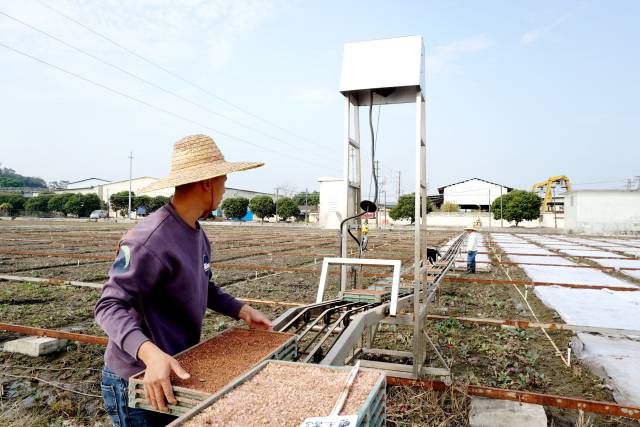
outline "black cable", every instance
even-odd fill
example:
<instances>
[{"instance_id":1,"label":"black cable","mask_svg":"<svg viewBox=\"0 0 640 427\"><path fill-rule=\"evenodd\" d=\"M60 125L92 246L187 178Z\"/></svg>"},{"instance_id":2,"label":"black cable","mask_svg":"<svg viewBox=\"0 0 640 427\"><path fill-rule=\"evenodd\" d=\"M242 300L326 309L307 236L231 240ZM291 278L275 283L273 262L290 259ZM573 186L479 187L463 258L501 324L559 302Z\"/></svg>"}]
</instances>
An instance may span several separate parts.
<instances>
[{"instance_id":1,"label":"black cable","mask_svg":"<svg viewBox=\"0 0 640 427\"><path fill-rule=\"evenodd\" d=\"M378 178L376 173L375 160L375 135L374 131L372 118L373 100L373 91L370 91L369 119L369 123L371 138L372 156L371 154L372 166L372 174L374 182L375 188L374 199L373 203L377 205L378 199Z\"/></svg>"},{"instance_id":2,"label":"black cable","mask_svg":"<svg viewBox=\"0 0 640 427\"><path fill-rule=\"evenodd\" d=\"M119 48L145 62L155 67L190 86L201 91L210 96L256 119L281 130L299 139L305 140L317 146L317 142L303 136L297 134L271 121L257 115L225 99L218 95L170 70L163 66L141 55L92 28L73 18L41 0L34 0L46 8L92 33Z\"/></svg>"},{"instance_id":3,"label":"black cable","mask_svg":"<svg viewBox=\"0 0 640 427\"><path fill-rule=\"evenodd\" d=\"M288 157L294 160L321 168L325 169L326 165L317 164L301 158L263 146L251 142L245 139L223 132L209 126L148 102L103 84L90 79L64 68L48 62L30 54L0 42L0 46L15 53L21 55L48 66L73 77L101 88L110 92L171 116L229 138L278 155Z\"/></svg>"},{"instance_id":4,"label":"black cable","mask_svg":"<svg viewBox=\"0 0 640 427\"><path fill-rule=\"evenodd\" d=\"M12 16L0 10L0 14L32 30L50 38L67 47L85 55L93 59L98 62L139 81L167 94L183 101L211 114L222 118L244 128L257 133L266 137L280 142L293 148L298 148L298 145L294 144L265 132L257 128L211 109L199 103L150 81L117 65L103 59L83 49L73 45L53 35L30 24ZM323 147L314 144L314 149L323 149Z\"/></svg>"}]
</instances>

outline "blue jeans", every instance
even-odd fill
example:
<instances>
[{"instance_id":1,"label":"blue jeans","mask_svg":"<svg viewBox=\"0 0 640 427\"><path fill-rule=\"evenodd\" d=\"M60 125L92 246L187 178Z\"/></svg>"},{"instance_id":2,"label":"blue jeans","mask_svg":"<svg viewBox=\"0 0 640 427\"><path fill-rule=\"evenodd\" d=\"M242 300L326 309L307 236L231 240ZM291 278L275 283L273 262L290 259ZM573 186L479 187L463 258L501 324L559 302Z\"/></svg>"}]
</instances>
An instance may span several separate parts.
<instances>
[{"instance_id":1,"label":"blue jeans","mask_svg":"<svg viewBox=\"0 0 640 427\"><path fill-rule=\"evenodd\" d=\"M467 254L467 273L475 273L476 271L476 257L477 251L469 251Z\"/></svg>"},{"instance_id":2,"label":"blue jeans","mask_svg":"<svg viewBox=\"0 0 640 427\"><path fill-rule=\"evenodd\" d=\"M105 366L102 373L101 389L105 407L112 425L116 427L160 426L164 426L175 420L175 417L169 415L137 408L132 408L128 407L128 381L118 376Z\"/></svg>"}]
</instances>

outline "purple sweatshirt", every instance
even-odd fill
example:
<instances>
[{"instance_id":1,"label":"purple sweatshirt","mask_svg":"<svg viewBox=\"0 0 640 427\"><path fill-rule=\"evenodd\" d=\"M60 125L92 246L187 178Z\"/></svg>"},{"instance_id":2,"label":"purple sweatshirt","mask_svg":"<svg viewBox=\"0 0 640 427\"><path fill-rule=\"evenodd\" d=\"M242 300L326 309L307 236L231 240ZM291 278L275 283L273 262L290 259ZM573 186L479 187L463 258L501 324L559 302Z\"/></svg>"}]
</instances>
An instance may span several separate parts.
<instances>
[{"instance_id":1,"label":"purple sweatshirt","mask_svg":"<svg viewBox=\"0 0 640 427\"><path fill-rule=\"evenodd\" d=\"M203 318L207 307L236 319L243 304L211 282L211 253L210 242L201 228L193 229L179 216L171 205L166 205L150 215L129 231L121 242L118 254L109 272L109 278L95 307L96 321L108 335L109 341L105 354L105 365L120 377L127 378L144 369L144 365L137 357L138 349L143 342L150 340L166 353L173 355L198 343L200 339Z\"/></svg>"}]
</instances>

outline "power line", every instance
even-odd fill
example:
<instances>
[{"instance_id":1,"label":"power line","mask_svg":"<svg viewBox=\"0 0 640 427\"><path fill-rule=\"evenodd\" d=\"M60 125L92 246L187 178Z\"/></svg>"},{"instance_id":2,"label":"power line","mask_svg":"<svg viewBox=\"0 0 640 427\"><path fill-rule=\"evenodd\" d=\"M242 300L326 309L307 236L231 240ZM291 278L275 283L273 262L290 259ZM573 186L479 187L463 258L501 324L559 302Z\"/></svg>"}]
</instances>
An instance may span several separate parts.
<instances>
[{"instance_id":1,"label":"power line","mask_svg":"<svg viewBox=\"0 0 640 427\"><path fill-rule=\"evenodd\" d=\"M218 100L254 118L281 130L297 138L305 140L314 144L318 143L295 133L271 121L261 117L215 94L203 87L195 83L143 56L101 33L58 10L40 0L35 0L40 4L57 14L74 23L84 28L88 31L110 43L143 61L155 67L192 87L197 89Z\"/></svg>"},{"instance_id":2,"label":"power line","mask_svg":"<svg viewBox=\"0 0 640 427\"><path fill-rule=\"evenodd\" d=\"M299 148L299 147L282 139L266 133L261 130L243 123L207 107L150 81L117 65L103 59L83 49L73 45L49 33L4 12L0 10L0 14L29 28L34 31L44 35L67 47L83 54L130 77L142 82L154 88L212 114L267 137L281 142L294 148ZM320 149L323 147L315 146L316 149Z\"/></svg>"},{"instance_id":3,"label":"power line","mask_svg":"<svg viewBox=\"0 0 640 427\"><path fill-rule=\"evenodd\" d=\"M148 107L186 122L203 128L235 140L255 147L264 150L302 162L320 168L325 169L326 165L317 164L301 158L266 147L261 146L244 139L218 130L209 126L153 104L120 91L85 77L74 72L61 67L34 56L30 54L0 42L0 46L15 53L26 57L55 69L83 81Z\"/></svg>"}]
</instances>

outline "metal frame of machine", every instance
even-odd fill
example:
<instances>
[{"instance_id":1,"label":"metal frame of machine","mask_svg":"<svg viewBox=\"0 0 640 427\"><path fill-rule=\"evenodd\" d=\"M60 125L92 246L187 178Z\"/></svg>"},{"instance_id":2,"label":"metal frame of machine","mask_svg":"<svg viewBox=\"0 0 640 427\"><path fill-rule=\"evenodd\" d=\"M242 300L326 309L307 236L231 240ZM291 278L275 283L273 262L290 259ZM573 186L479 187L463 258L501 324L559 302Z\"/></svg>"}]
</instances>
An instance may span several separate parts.
<instances>
[{"instance_id":1,"label":"metal frame of machine","mask_svg":"<svg viewBox=\"0 0 640 427\"><path fill-rule=\"evenodd\" d=\"M439 262L431 266L427 260L426 223L427 205L426 146L426 104L424 94L424 47L421 37L402 37L394 39L345 44L340 90L344 97L343 180L344 184L342 212L340 257L324 259L316 304L290 309L274 321L274 330L296 333L299 339L299 360L316 362L327 365L343 365L363 354L391 356L411 360L413 364L389 363L361 360L364 365L383 369L395 377L416 378L422 375L450 376L450 369L425 331L428 308L442 279L454 263L463 241L462 235L457 238ZM411 287L400 287L400 260L366 260L349 257L347 246L350 222L354 223L353 228L359 235L353 239L360 241L361 233L359 208L365 211L368 201L361 201L361 146L359 110L361 106L369 106L370 117L372 105L416 103L415 168L415 212L413 282ZM377 283L375 287L391 287L392 292L383 292L378 300L358 299L354 301L345 299L347 288L347 269L348 265L391 265L395 266L393 283ZM412 352L402 352L372 348L380 322L413 326ZM332 263L341 264L340 279L341 298L322 302L328 266ZM442 368L425 366L428 345L433 351ZM347 233L342 229L346 223Z\"/></svg>"}]
</instances>

